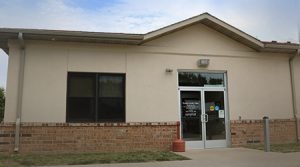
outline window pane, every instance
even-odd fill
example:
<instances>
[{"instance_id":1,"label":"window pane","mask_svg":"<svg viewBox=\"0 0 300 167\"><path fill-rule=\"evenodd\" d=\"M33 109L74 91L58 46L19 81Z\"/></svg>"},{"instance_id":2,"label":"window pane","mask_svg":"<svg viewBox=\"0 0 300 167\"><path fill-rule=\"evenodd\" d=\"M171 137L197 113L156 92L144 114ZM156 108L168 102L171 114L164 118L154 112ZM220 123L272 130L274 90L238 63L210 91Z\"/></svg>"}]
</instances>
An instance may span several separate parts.
<instances>
[{"instance_id":1,"label":"window pane","mask_svg":"<svg viewBox=\"0 0 300 167\"><path fill-rule=\"evenodd\" d=\"M206 84L203 85L205 86L224 86L224 74L220 73L201 73L202 76L206 78Z\"/></svg>"},{"instance_id":2,"label":"window pane","mask_svg":"<svg viewBox=\"0 0 300 167\"><path fill-rule=\"evenodd\" d=\"M106 76L104 75L99 77L99 97L123 97L124 91L124 81L123 76L113 76L115 75L110 76Z\"/></svg>"},{"instance_id":3,"label":"window pane","mask_svg":"<svg viewBox=\"0 0 300 167\"><path fill-rule=\"evenodd\" d=\"M124 99L122 98L99 98L98 103L98 121L103 122L121 122L125 121L125 114L124 103Z\"/></svg>"},{"instance_id":4,"label":"window pane","mask_svg":"<svg viewBox=\"0 0 300 167\"><path fill-rule=\"evenodd\" d=\"M125 75L121 74L114 74L80 73L72 72L68 74L67 111L67 121L70 122L123 122L125 121Z\"/></svg>"},{"instance_id":5,"label":"window pane","mask_svg":"<svg viewBox=\"0 0 300 167\"><path fill-rule=\"evenodd\" d=\"M95 97L95 77L90 75L84 76L80 75L82 76L70 76L69 79L69 97Z\"/></svg>"},{"instance_id":6,"label":"window pane","mask_svg":"<svg viewBox=\"0 0 300 167\"><path fill-rule=\"evenodd\" d=\"M94 122L95 120L95 92L96 88L95 79L95 74L85 73L69 73L68 84L69 88L68 89L68 102L67 106L68 110L68 114L67 120L70 122Z\"/></svg>"},{"instance_id":7,"label":"window pane","mask_svg":"<svg viewBox=\"0 0 300 167\"><path fill-rule=\"evenodd\" d=\"M68 120L71 122L94 122L95 118L95 112L94 114L95 108L95 99L93 98L69 98L68 101Z\"/></svg>"},{"instance_id":8,"label":"window pane","mask_svg":"<svg viewBox=\"0 0 300 167\"><path fill-rule=\"evenodd\" d=\"M182 130L182 137L186 140L202 140L202 129L201 114L201 95L199 91L181 91L181 110Z\"/></svg>"},{"instance_id":9,"label":"window pane","mask_svg":"<svg viewBox=\"0 0 300 167\"><path fill-rule=\"evenodd\" d=\"M220 73L208 73L190 72L179 72L179 86L200 86L204 87L209 86L215 87L224 86L224 74Z\"/></svg>"},{"instance_id":10,"label":"window pane","mask_svg":"<svg viewBox=\"0 0 300 167\"><path fill-rule=\"evenodd\" d=\"M205 94L205 112L208 116L208 121L206 124L206 139L209 140L218 140L222 139L222 140L226 138L225 123L225 115L224 96L224 92L222 91L206 91Z\"/></svg>"}]
</instances>

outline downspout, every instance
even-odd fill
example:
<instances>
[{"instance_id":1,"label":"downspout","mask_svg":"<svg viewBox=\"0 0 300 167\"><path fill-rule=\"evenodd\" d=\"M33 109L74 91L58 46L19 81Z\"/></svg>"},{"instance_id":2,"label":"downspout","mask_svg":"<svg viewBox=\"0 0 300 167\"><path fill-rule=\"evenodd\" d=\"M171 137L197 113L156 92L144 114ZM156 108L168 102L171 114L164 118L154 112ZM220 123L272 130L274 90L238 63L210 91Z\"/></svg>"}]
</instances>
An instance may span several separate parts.
<instances>
[{"instance_id":1,"label":"downspout","mask_svg":"<svg viewBox=\"0 0 300 167\"><path fill-rule=\"evenodd\" d=\"M25 60L25 45L23 37L23 33L19 32L18 34L18 38L20 49L21 54L20 57L19 75L18 90L18 100L17 105L16 122L15 137L15 141L14 152L18 152L19 151L20 137L21 118L22 103L23 91L24 74Z\"/></svg>"},{"instance_id":2,"label":"downspout","mask_svg":"<svg viewBox=\"0 0 300 167\"><path fill-rule=\"evenodd\" d=\"M289 62L290 74L291 81L292 97L293 111L294 117L296 121L296 133L297 141L300 141L299 130L300 132L300 121L299 123L300 118L298 118L297 104L296 95L295 83L294 72L294 60L298 54L299 56L300 54L300 48L299 48L296 53L289 58Z\"/></svg>"}]
</instances>

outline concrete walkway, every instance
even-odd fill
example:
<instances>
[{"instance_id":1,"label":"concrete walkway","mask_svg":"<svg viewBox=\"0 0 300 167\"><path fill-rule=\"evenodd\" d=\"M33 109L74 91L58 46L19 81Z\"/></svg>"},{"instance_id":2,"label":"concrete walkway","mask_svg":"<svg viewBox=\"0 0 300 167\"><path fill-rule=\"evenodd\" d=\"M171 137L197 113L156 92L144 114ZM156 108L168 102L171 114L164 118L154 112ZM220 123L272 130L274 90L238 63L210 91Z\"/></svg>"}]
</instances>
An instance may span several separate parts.
<instances>
[{"instance_id":1,"label":"concrete walkway","mask_svg":"<svg viewBox=\"0 0 300 167\"><path fill-rule=\"evenodd\" d=\"M111 164L106 164L84 165L77 165L71 167L201 167L201 166L206 167L260 167L300 167L300 152L296 153L273 153L275 152L266 153L262 151L242 148L223 148L221 149L216 149L196 150L188 151L184 153L178 153L181 155L191 158L191 160L179 161L150 162L146 163L133 163ZM70 167L72 166L58 166L61 167Z\"/></svg>"}]
</instances>

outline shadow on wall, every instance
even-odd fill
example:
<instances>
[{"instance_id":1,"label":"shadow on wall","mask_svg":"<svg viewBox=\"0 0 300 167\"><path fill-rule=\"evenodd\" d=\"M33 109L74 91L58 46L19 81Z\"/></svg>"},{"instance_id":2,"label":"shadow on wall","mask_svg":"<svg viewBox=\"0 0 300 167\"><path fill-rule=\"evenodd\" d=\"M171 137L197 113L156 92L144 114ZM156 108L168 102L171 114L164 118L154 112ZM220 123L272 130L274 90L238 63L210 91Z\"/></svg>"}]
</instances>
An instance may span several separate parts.
<instances>
[{"instance_id":1,"label":"shadow on wall","mask_svg":"<svg viewBox=\"0 0 300 167\"><path fill-rule=\"evenodd\" d=\"M0 122L2 122L4 117L4 113L5 103L5 89L2 87L0 87Z\"/></svg>"}]
</instances>

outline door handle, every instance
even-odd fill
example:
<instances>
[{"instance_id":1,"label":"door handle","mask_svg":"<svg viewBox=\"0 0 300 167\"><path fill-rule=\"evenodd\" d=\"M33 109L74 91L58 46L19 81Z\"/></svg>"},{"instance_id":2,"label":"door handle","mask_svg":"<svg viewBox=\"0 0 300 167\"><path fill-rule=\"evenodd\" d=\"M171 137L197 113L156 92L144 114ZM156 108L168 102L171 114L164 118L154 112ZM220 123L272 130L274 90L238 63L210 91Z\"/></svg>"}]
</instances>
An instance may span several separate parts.
<instances>
[{"instance_id":1,"label":"door handle","mask_svg":"<svg viewBox=\"0 0 300 167\"><path fill-rule=\"evenodd\" d=\"M205 122L208 122L208 114L205 114Z\"/></svg>"}]
</instances>

